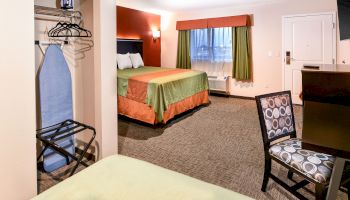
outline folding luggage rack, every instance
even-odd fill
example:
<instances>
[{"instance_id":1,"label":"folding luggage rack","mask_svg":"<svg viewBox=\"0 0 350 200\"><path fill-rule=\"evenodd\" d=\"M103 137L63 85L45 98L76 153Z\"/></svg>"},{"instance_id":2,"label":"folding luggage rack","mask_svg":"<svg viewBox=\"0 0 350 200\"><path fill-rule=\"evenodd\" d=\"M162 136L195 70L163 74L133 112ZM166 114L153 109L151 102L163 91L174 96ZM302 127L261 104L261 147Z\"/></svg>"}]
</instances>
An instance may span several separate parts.
<instances>
[{"instance_id":1,"label":"folding luggage rack","mask_svg":"<svg viewBox=\"0 0 350 200\"><path fill-rule=\"evenodd\" d=\"M96 136L96 132L94 128L90 126L71 120L66 120L62 122L48 127L37 130L36 136L38 140L42 142L44 147L37 159L38 162L42 156L43 156L44 152L50 148L66 158L67 164L69 164L71 159L77 162L68 176L72 176L80 164L88 168L88 165L82 160L91 144ZM56 143L66 138L70 137L79 133L83 133L84 130L90 130L91 134L91 137L88 143L84 145L84 148L78 156L72 154Z\"/></svg>"}]
</instances>

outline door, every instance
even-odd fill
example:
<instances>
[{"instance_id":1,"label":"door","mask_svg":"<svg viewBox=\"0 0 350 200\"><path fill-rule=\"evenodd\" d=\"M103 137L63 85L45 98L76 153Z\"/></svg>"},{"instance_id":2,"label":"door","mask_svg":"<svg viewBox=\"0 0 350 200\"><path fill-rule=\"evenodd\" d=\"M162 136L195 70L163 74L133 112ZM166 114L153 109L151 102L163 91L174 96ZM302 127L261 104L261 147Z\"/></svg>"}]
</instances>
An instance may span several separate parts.
<instances>
[{"instance_id":1,"label":"door","mask_svg":"<svg viewBox=\"0 0 350 200\"><path fill-rule=\"evenodd\" d=\"M331 64L335 64L336 50L336 31L335 27L336 17L335 13L322 13L318 14L312 14L289 16L283 17L283 64L284 90L290 90L292 94L292 101L296 104L301 104L302 102L299 96L302 89L302 83L301 70L304 65Z\"/></svg>"}]
</instances>

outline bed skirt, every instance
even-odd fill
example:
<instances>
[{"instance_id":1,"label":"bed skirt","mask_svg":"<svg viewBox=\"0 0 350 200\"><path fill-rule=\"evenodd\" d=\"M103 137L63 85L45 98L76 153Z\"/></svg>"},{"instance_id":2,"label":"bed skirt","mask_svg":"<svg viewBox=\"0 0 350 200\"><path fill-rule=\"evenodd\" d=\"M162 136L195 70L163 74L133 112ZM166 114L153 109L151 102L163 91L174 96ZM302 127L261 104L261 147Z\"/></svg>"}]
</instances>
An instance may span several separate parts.
<instances>
[{"instance_id":1,"label":"bed skirt","mask_svg":"<svg viewBox=\"0 0 350 200\"><path fill-rule=\"evenodd\" d=\"M156 119L156 115L152 107L146 104L135 101L122 96L118 96L118 113L125 116L147 123L152 124L156 124L157 120ZM201 105L209 103L208 90L205 90L186 98L181 101L171 104L169 106L164 113L164 115L162 123L165 124L171 119L175 116L182 113Z\"/></svg>"}]
</instances>

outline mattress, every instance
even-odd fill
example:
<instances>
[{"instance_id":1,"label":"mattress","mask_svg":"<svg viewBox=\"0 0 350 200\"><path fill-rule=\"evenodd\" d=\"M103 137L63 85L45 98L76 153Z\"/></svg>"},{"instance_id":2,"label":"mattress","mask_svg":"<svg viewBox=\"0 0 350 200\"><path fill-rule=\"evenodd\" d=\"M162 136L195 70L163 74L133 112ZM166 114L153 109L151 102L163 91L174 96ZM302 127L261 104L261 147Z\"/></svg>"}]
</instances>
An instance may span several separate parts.
<instances>
[{"instance_id":1,"label":"mattress","mask_svg":"<svg viewBox=\"0 0 350 200\"><path fill-rule=\"evenodd\" d=\"M56 185L37 196L32 199L35 200L127 200L232 200L243 200L252 199L240 194L190 177L146 162L119 155L115 155L104 159L96 163L73 176Z\"/></svg>"},{"instance_id":2,"label":"mattress","mask_svg":"<svg viewBox=\"0 0 350 200\"><path fill-rule=\"evenodd\" d=\"M143 67L135 69L130 69L118 70L118 112L123 115L153 124L162 122L165 123L175 115L202 104L209 103L208 94L208 81L207 74L204 72L184 69L177 69L153 67Z\"/></svg>"}]
</instances>

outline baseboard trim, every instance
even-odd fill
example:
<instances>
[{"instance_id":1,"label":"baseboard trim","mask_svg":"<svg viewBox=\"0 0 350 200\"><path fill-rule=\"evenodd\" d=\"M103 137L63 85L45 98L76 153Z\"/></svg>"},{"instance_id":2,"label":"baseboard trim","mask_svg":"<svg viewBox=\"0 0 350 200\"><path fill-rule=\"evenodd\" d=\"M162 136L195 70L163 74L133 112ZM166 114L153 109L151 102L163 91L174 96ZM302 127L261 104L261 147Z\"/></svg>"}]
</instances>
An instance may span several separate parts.
<instances>
[{"instance_id":1,"label":"baseboard trim","mask_svg":"<svg viewBox=\"0 0 350 200\"><path fill-rule=\"evenodd\" d=\"M237 96L238 95L230 95L231 98L235 98L249 100L255 100L255 98L253 97Z\"/></svg>"},{"instance_id":2,"label":"baseboard trim","mask_svg":"<svg viewBox=\"0 0 350 200\"><path fill-rule=\"evenodd\" d=\"M229 95L230 98L235 98L249 100L255 100L255 98L253 97L249 97L239 96L233 95ZM295 104L292 105L294 106L298 106L303 107L303 105Z\"/></svg>"},{"instance_id":3,"label":"baseboard trim","mask_svg":"<svg viewBox=\"0 0 350 200\"><path fill-rule=\"evenodd\" d=\"M251 100L255 100L255 98L253 97L248 97L235 95L231 95L223 93L210 93L211 96L217 96L221 97L234 98L240 99Z\"/></svg>"}]
</instances>

